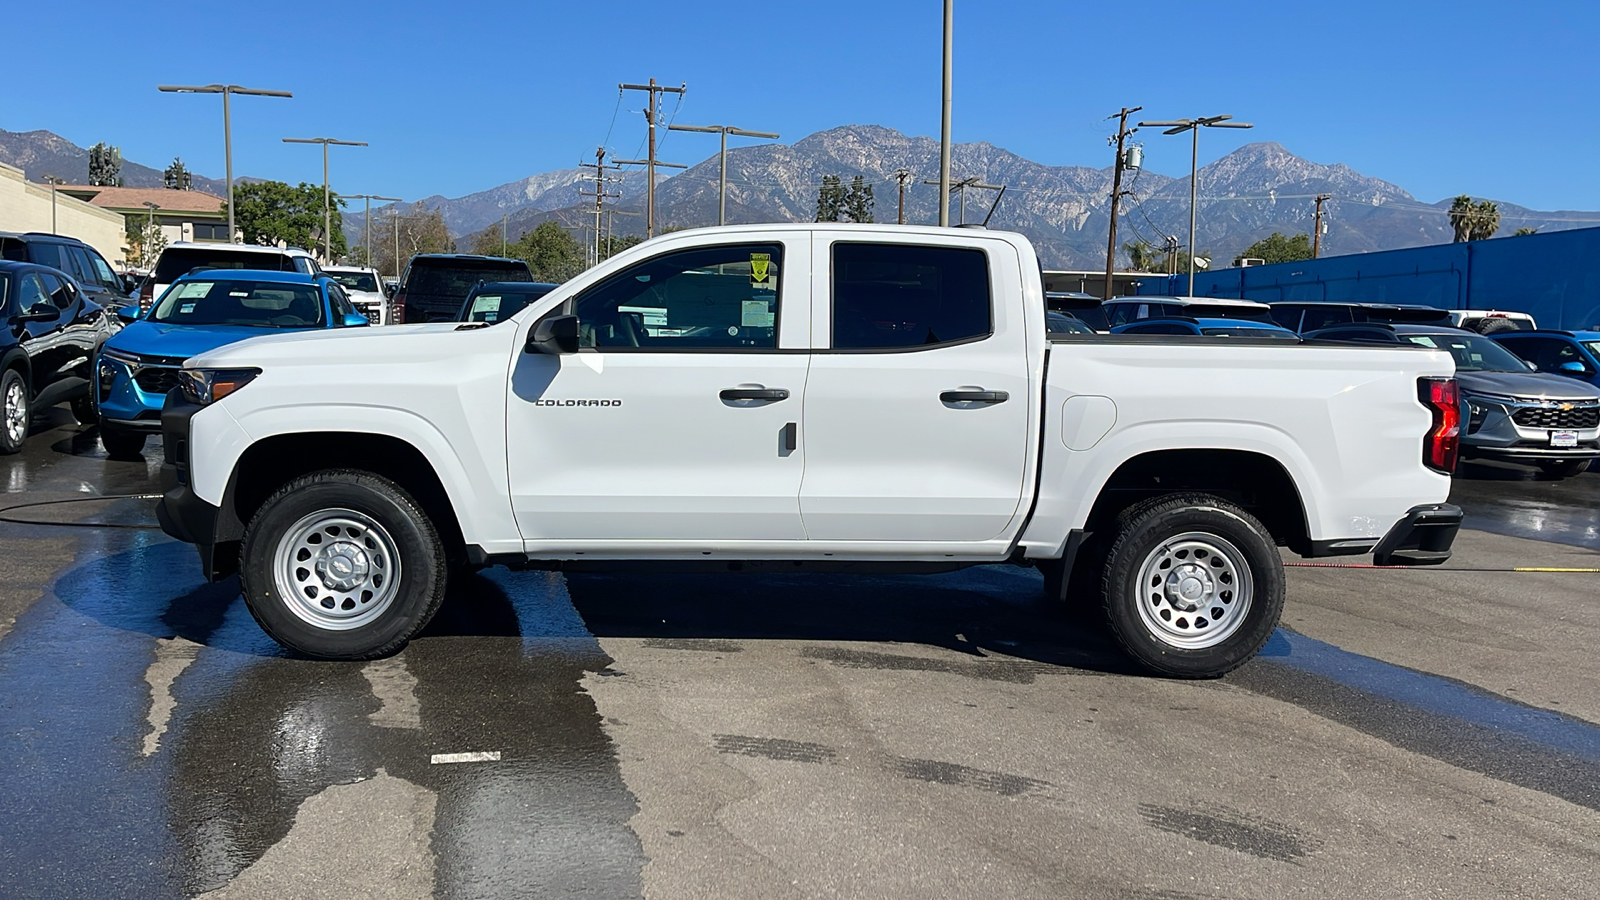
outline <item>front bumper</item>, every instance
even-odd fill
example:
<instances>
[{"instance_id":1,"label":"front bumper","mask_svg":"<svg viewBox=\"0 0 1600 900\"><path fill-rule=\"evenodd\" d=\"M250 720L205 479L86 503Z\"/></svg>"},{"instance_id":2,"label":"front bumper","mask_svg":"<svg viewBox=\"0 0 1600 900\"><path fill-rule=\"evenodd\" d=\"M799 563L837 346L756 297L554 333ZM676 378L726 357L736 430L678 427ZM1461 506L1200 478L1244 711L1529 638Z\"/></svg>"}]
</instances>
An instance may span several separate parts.
<instances>
[{"instance_id":1,"label":"front bumper","mask_svg":"<svg viewBox=\"0 0 1600 900\"><path fill-rule=\"evenodd\" d=\"M177 391L173 391L161 413L161 429L164 455L161 470L162 498L157 502L156 515L163 531L175 539L196 545L205 576L210 581L218 581L237 570L237 530L227 527L233 516L223 517L222 509L209 503L195 493L189 482L188 454L191 417L205 407L185 401Z\"/></svg>"},{"instance_id":2,"label":"front bumper","mask_svg":"<svg viewBox=\"0 0 1600 900\"><path fill-rule=\"evenodd\" d=\"M98 393L95 399L103 423L117 429L152 434L161 433L161 417L166 390L145 390L136 377L140 372L161 373L154 378L158 383L165 384L165 373L178 371L178 366L165 364L133 364L102 355L96 362L94 383L90 388Z\"/></svg>"},{"instance_id":3,"label":"front bumper","mask_svg":"<svg viewBox=\"0 0 1600 900\"><path fill-rule=\"evenodd\" d=\"M1464 517L1461 507L1445 503L1413 507L1378 543L1373 552L1374 564L1382 566L1412 566L1441 564L1450 558L1452 545Z\"/></svg>"},{"instance_id":4,"label":"front bumper","mask_svg":"<svg viewBox=\"0 0 1600 900\"><path fill-rule=\"evenodd\" d=\"M1464 430L1460 447L1462 458L1485 458L1515 461L1594 459L1600 456L1600 428L1594 424L1593 401L1550 401L1528 398L1504 398L1464 393L1462 410ZM1553 437L1556 432L1575 432L1576 444L1570 447L1555 447ZM1534 424L1519 423L1518 418L1527 419ZM1560 422L1563 416L1572 416L1566 423ZM1576 420L1585 416L1589 417L1579 425Z\"/></svg>"}]
</instances>

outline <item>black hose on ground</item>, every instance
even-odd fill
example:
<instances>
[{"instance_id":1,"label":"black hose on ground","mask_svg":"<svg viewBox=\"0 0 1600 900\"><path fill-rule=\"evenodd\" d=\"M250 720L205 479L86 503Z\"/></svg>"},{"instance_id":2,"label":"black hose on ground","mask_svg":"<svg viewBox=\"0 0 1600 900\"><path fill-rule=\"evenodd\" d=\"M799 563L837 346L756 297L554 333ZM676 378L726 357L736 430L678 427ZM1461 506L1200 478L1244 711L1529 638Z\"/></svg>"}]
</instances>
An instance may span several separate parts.
<instances>
[{"instance_id":1,"label":"black hose on ground","mask_svg":"<svg viewBox=\"0 0 1600 900\"><path fill-rule=\"evenodd\" d=\"M46 526L131 529L140 530L159 530L159 525L87 521L79 522L44 521L35 519L19 518L10 514L15 511L50 506L80 503L131 499L146 500L160 499L162 494L136 494L96 495L55 500L26 503L0 508L0 523L5 523L35 526Z\"/></svg>"}]
</instances>

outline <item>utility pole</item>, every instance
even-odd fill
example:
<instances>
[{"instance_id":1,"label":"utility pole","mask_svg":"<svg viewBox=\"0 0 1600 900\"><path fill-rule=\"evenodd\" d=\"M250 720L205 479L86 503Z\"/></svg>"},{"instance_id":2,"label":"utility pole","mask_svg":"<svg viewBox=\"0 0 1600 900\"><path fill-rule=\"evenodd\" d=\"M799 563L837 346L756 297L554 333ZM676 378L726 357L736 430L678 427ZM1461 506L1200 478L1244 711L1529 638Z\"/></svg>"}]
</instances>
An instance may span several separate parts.
<instances>
[{"instance_id":1,"label":"utility pole","mask_svg":"<svg viewBox=\"0 0 1600 900\"><path fill-rule=\"evenodd\" d=\"M731 126L696 126L671 124L667 128L674 131L687 131L711 133L721 133L721 147L719 155L719 207L718 226L726 224L725 209L727 178L727 138L729 134L769 139L779 139L779 134L744 130Z\"/></svg>"},{"instance_id":2,"label":"utility pole","mask_svg":"<svg viewBox=\"0 0 1600 900\"><path fill-rule=\"evenodd\" d=\"M635 90L646 91L648 95L648 106L645 112L648 122L648 154L645 163L647 170L647 206L646 239L653 237L655 225L655 167L660 166L668 166L678 168L686 168L686 166L657 162L656 157L656 135L658 98L661 93L675 93L681 96L686 92L686 82L677 87L658 85L653 77L645 85L629 84L619 84L620 90ZM618 164L637 164L636 161Z\"/></svg>"},{"instance_id":3,"label":"utility pole","mask_svg":"<svg viewBox=\"0 0 1600 900\"><path fill-rule=\"evenodd\" d=\"M236 243L231 148L230 96L235 94L287 98L292 98L292 92L246 88L236 85L211 84L203 86L186 86L164 85L158 86L158 91L176 93L220 93L223 97L225 144L225 158L228 210L228 242Z\"/></svg>"},{"instance_id":4,"label":"utility pole","mask_svg":"<svg viewBox=\"0 0 1600 900\"><path fill-rule=\"evenodd\" d=\"M976 176L972 176L949 183L949 190L958 194L958 225L965 223L964 213L966 188L971 188L1004 191L1005 186L984 183ZM949 225L948 208L949 199L947 195L942 200L941 205L945 213L940 224ZM939 184L942 182L931 180L924 180L924 184Z\"/></svg>"},{"instance_id":5,"label":"utility pole","mask_svg":"<svg viewBox=\"0 0 1600 900\"><path fill-rule=\"evenodd\" d=\"M1177 267L1176 254L1178 251L1180 243L1175 235L1169 235L1166 239L1164 249L1167 274L1175 276Z\"/></svg>"},{"instance_id":6,"label":"utility pole","mask_svg":"<svg viewBox=\"0 0 1600 900\"><path fill-rule=\"evenodd\" d=\"M612 167L605 162L605 147L600 147L596 149L595 163L580 163L580 167L593 169L595 188L592 193L579 189L580 196L593 196L595 200L594 214L595 218L595 233L593 265L601 260L601 226L604 209L604 198L620 198L620 193L610 193L605 190L605 183L611 180L605 174L607 169Z\"/></svg>"},{"instance_id":7,"label":"utility pole","mask_svg":"<svg viewBox=\"0 0 1600 900\"><path fill-rule=\"evenodd\" d=\"M1321 193L1315 196L1315 205L1313 239L1313 258L1320 258L1320 239L1322 232L1323 203L1331 199L1332 195L1327 193Z\"/></svg>"},{"instance_id":8,"label":"utility pole","mask_svg":"<svg viewBox=\"0 0 1600 900\"><path fill-rule=\"evenodd\" d=\"M1194 289L1194 274L1196 250L1195 243L1197 188L1198 133L1202 127L1237 128L1253 128L1253 124L1226 121L1232 119L1231 114L1170 121L1137 123L1141 127L1166 127L1164 134L1172 135L1188 131L1192 132L1191 188L1190 220L1188 253L1189 263L1188 296L1192 296Z\"/></svg>"},{"instance_id":9,"label":"utility pole","mask_svg":"<svg viewBox=\"0 0 1600 900\"><path fill-rule=\"evenodd\" d=\"M323 137L310 139L296 139L286 138L282 139L285 143L321 144L323 152L324 174L324 190L325 208L323 238L324 246L324 261L331 265L333 261L331 250L331 194L329 184L329 171L328 148L330 144L349 146L369 146L366 142L347 141Z\"/></svg>"},{"instance_id":10,"label":"utility pole","mask_svg":"<svg viewBox=\"0 0 1600 900\"><path fill-rule=\"evenodd\" d=\"M506 257L508 234L507 236L508 220L508 214L503 214L502 221L502 258Z\"/></svg>"},{"instance_id":11,"label":"utility pole","mask_svg":"<svg viewBox=\"0 0 1600 900\"><path fill-rule=\"evenodd\" d=\"M906 185L912 175L907 169L897 169L893 176L898 183L897 224L905 225L904 202Z\"/></svg>"},{"instance_id":12,"label":"utility pole","mask_svg":"<svg viewBox=\"0 0 1600 900\"><path fill-rule=\"evenodd\" d=\"M1132 108L1122 108L1119 114L1114 115L1119 118L1119 127L1115 140L1116 154L1114 165L1113 185L1110 200L1110 219L1103 300L1111 300L1114 294L1113 283L1114 262L1117 245L1117 218L1120 199L1122 174L1125 164L1124 148L1126 138L1138 129L1131 129L1127 127L1128 116L1141 110L1141 106Z\"/></svg>"}]
</instances>

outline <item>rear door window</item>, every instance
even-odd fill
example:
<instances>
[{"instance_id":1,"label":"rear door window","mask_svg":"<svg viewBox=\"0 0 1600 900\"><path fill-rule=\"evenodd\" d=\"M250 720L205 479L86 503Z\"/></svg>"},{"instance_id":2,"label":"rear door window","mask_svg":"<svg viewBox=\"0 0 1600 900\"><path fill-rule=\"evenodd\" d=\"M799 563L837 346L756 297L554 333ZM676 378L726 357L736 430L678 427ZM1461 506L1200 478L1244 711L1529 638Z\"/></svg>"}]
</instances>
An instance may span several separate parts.
<instances>
[{"instance_id":1,"label":"rear door window","mask_svg":"<svg viewBox=\"0 0 1600 900\"><path fill-rule=\"evenodd\" d=\"M32 262L65 271L70 271L64 252L64 247L60 244L49 241L34 241L30 244L29 253Z\"/></svg>"},{"instance_id":2,"label":"rear door window","mask_svg":"<svg viewBox=\"0 0 1600 900\"><path fill-rule=\"evenodd\" d=\"M888 350L936 346L987 337L993 333L992 297L987 256L978 249L891 244L835 243L832 250L832 348L839 350Z\"/></svg>"}]
</instances>

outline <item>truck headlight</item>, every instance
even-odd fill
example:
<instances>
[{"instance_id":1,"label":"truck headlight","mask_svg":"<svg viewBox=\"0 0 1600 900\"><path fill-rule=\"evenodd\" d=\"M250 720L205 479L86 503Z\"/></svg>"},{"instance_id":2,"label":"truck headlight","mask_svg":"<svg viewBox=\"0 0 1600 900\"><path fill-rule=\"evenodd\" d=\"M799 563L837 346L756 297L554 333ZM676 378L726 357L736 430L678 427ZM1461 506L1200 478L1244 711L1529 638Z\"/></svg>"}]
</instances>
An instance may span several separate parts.
<instances>
[{"instance_id":1,"label":"truck headlight","mask_svg":"<svg viewBox=\"0 0 1600 900\"><path fill-rule=\"evenodd\" d=\"M243 387L259 375L261 370L252 368L232 369L192 369L186 368L179 371L178 378L179 387L185 399L192 403L206 405L221 399Z\"/></svg>"}]
</instances>

